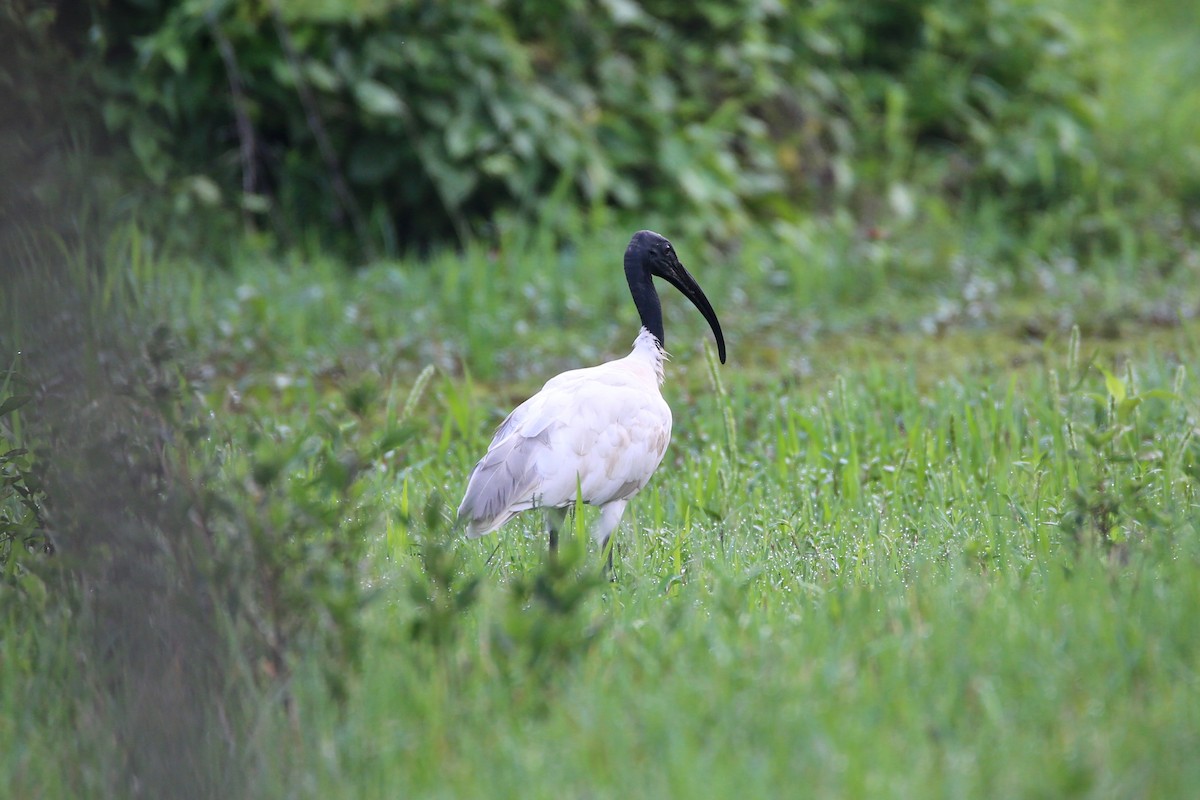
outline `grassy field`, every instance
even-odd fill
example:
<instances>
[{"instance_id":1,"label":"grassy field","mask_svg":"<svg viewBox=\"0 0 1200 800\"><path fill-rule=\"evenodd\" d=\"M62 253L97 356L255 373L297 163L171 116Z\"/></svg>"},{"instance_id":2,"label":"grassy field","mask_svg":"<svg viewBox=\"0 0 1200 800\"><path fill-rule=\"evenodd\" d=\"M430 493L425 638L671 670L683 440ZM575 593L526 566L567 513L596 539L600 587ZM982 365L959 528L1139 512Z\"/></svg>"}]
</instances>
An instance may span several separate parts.
<instances>
[{"instance_id":1,"label":"grassy field","mask_svg":"<svg viewBox=\"0 0 1200 800\"><path fill-rule=\"evenodd\" d=\"M565 254L534 247L442 257L425 268L385 263L349 274L335 264L255 261L216 277L200 272L186 292L169 276L163 294L189 351L205 354L194 375L207 409L275 441L321 436L331 423L347 442L373 440L405 418L414 435L376 461L361 479L363 497L382 512L366 528L363 666L343 707L331 702L318 670L297 664L295 721L265 708L254 770L264 794L324 797L458 796L1045 796L1180 797L1200 778L1197 667L1200 662L1197 409L1195 251L1171 279L1133 286L1119 258L1083 265L1068 286L1022 275L1021 264L980 264L978 271L929 274L920 291L895 280L856 288L836 247L821 243L826 263L778 251L724 256L680 242L684 260L715 299L729 338L730 364L716 366L701 319L677 296L666 295L667 332L674 354L664 391L676 414L674 442L657 477L631 506L617 535L616 584L598 581L601 558L583 533L594 509L577 521L577 544L558 567L546 563L540 518L527 514L496 535L466 542L450 526L468 472L502 415L552 373L623 353L637 326L618 266L623 234L596 235Z\"/></svg>"},{"instance_id":2,"label":"grassy field","mask_svg":"<svg viewBox=\"0 0 1200 800\"><path fill-rule=\"evenodd\" d=\"M673 443L658 476L632 504L617 535L616 584L599 581L601 559L579 525L561 566L547 565L540 519L528 514L497 535L466 542L449 525L468 472L500 417L552 373L624 352L637 326L617 267L621 243L613 233L589 241L588 256L539 251L445 257L426 267L385 263L352 273L334 265L253 260L226 274L163 268L159 285L211 434L199 447L252 499L264 446L310 450L332 439L363 450L403 422L409 437L373 460L355 483L355 500L372 512L353 533L363 541L360 671L348 673L346 701L335 702L317 662L294 662L292 715L270 694L252 701L253 744L239 756L257 796L781 796L1184 796L1199 780L1200 581L1198 397L1194 251L1189 282L1128 288L1120 264L1097 264L1068 289L987 294L1008 267L932 280L925 298L883 285L860 304L817 297L797 315L783 286L841 279L806 260L775 258L782 277L750 260L720 262L698 247L678 247L717 305L730 343L730 363L716 368L701 321L678 296L667 296L667 331L674 355L664 389L677 417ZM0 728L10 782L25 796L62 796L103 784L104 768L67 779L40 756L81 722L56 716L53 692L6 681L2 705L15 711ZM34 638L5 636L5 662L55 668L55 650ZM80 764L108 764L110 742L85 736L67 747ZM312 480L302 461L287 481Z\"/></svg>"},{"instance_id":3,"label":"grassy field","mask_svg":"<svg viewBox=\"0 0 1200 800\"><path fill-rule=\"evenodd\" d=\"M670 352L664 393L675 414L674 440L655 479L631 504L616 535L615 582L601 580L602 557L585 533L596 510L584 509L558 563L548 561L540 517L527 513L498 534L467 542L453 528L453 510L498 421L554 373L625 354L638 328L619 265L630 231L606 224L563 247L532 234L416 261L363 264L248 253L226 270L155 257L137 235L114 239L112 253L141 308L163 324L186 372L182 392L202 425L184 462L211 466L212 485L245 502L240 523L261 526L284 546L337 548L337 536L354 536L365 604L348 611L358 638L335 696L321 653L289 663L293 678L239 698L251 735L240 741L213 724L212 742L244 741L224 763L246 776L246 796L322 798L461 797L1186 797L1200 784L1200 377L1200 249L1193 234L1131 230L1115 205L1103 238L1047 222L1024 230L983 213L964 222L930 200L909 222L869 234L841 214L748 237L734 250L677 238L681 258L710 296L725 328L730 362L717 366L703 319L670 287L662 287ZM69 617L2 631L0 679L0 782L16 797L102 796L139 742L122 741L93 706L66 702L91 678ZM1153 18L1127 31L1128 10L1107 3L1090 23L1116 48L1103 62L1101 111L1116 121L1109 146L1135 145L1146 174L1165 175L1164 153L1187 157L1200 110L1195 84L1124 107L1122 98L1148 83L1130 64L1188 64L1184 45L1145 50L1142 41L1174 41ZM322 598L335 591L316 574L301 576L297 591ZM1152 143L1140 138L1164 103L1172 108ZM344 455L350 477L320 473ZM348 486L338 503L322 494L331 481ZM1164 209L1160 221L1171 232L1179 209ZM643 223L674 235L668 218ZM247 664L259 676L279 665Z\"/></svg>"},{"instance_id":4,"label":"grassy field","mask_svg":"<svg viewBox=\"0 0 1200 800\"><path fill-rule=\"evenodd\" d=\"M1137 284L1120 258L1077 265L1070 282L1009 261L960 270L966 250L951 246L920 283L887 279L888 271L925 257L902 244L877 284L851 280L857 257L824 242L802 257L783 249L724 254L677 241L685 262L713 297L729 343L729 364L717 367L702 322L678 295L665 295L671 352L665 393L676 415L674 440L659 474L630 507L617 534L615 584L600 581L601 556L586 539L587 508L560 565L547 564L540 519L527 514L499 534L468 542L451 530L452 510L497 421L552 373L624 353L637 327L618 266L625 233L587 235L568 253L537 245L357 269L250 257L226 273L149 262L136 269L147 304L175 329L200 414L211 422L196 457L220 465L218 476L288 535L306 517L271 517L281 506L260 503L271 447L314 452L330 442L364 453L397 429L406 433L371 459L354 483L363 547L360 669L347 668L345 701L334 701L318 659L295 662L289 714L273 690L247 702L254 736L236 759L257 796L376 797L949 796L1183 797L1199 780L1200 581L1198 392L1197 251L1184 249L1172 274ZM66 712L54 686L5 682L0 748L18 796L67 796L105 785L121 743L96 735L98 721ZM69 659L43 639L55 628L4 637L4 664L70 676ZM311 461L283 467L284 485L309 485ZM63 747L80 770L62 770L38 754Z\"/></svg>"},{"instance_id":5,"label":"grassy field","mask_svg":"<svg viewBox=\"0 0 1200 800\"><path fill-rule=\"evenodd\" d=\"M1076 263L1025 249L1008 259L971 248L996 236L947 233L936 255L921 247L921 229L889 242L857 242L835 225L815 225L806 251L752 240L735 254L677 240L684 261L714 300L729 342L729 364L716 366L703 322L679 295L664 289L671 360L665 392L677 420L668 458L618 529L614 584L600 580L601 556L586 538L587 508L560 564L547 564L540 519L526 514L499 534L468 542L452 529L453 510L496 422L553 373L625 353L637 327L618 264L627 232L582 235L569 251L530 242L363 268L251 256L227 272L131 257L143 304L171 327L205 433L194 459L217 465L214 480L245 505L243 524L323 548L349 534L362 544L359 667L345 666L345 700L335 701L321 657L291 662L290 713L273 687L244 701L253 735L233 759L256 797L615 797L718 796L1179 797L1200 781L1200 646L1198 390L1200 251L1183 243L1166 273L1117 253ZM102 794L126 752L99 717L72 711L58 693L81 664L51 643L58 626L5 634L3 661L52 680L4 683L0 751L17 797ZM346 496L355 501L320 523L287 504L322 478L307 455L325 450L372 454ZM40 756L64 752L73 770Z\"/></svg>"},{"instance_id":6,"label":"grassy field","mask_svg":"<svg viewBox=\"0 0 1200 800\"><path fill-rule=\"evenodd\" d=\"M364 672L343 715L328 706L317 683L298 687L305 736L280 746L316 796L470 796L777 796L801 789L814 796L1182 796L1200 777L1193 754L1200 745L1198 531L1195 378L1197 325L1128 330L1118 341L1073 341L1069 334L1036 342L970 329L904 340L858 336L850 348L817 337L790 345L744 335L755 315L724 305L732 356L717 385L682 302L670 302L667 329L677 345L666 390L677 416L676 438L660 474L630 509L618 538L616 585L593 584L600 554L582 553L563 577L547 569L539 519L527 518L478 543L446 538L454 567L441 596L415 602L409 588L433 531L395 512L384 529L372 529L365 579L380 590L368 613ZM549 373L570 364L559 341L540 356L492 337L496 363L530 361L516 372L472 385L449 369L419 403L422 434L403 458L372 476L371 487L391 510L420 509L434 494L451 504L502 411L537 384L533 362ZM428 340L409 329L408 316L438 311L396 305L389 317L361 312L303 324L344 349L262 333L267 342L292 342L306 357L379 368L380 393L403 397L415 368L392 336ZM262 390L258 368L235 386L242 398L258 395L272 420L338 407L338 391L292 362L286 390ZM481 587L439 639L413 632L472 577ZM282 283L225 299L229 309L268 295L277 309L321 291ZM368 304L397 273L384 270L357 276L348 290ZM596 329L619 351L604 327L577 321L562 328L566 340ZM594 279L620 296L620 273L611 268ZM551 589L530 589L534 576L546 576ZM713 271L691 259L703 282ZM363 425L383 427L382 410Z\"/></svg>"}]
</instances>

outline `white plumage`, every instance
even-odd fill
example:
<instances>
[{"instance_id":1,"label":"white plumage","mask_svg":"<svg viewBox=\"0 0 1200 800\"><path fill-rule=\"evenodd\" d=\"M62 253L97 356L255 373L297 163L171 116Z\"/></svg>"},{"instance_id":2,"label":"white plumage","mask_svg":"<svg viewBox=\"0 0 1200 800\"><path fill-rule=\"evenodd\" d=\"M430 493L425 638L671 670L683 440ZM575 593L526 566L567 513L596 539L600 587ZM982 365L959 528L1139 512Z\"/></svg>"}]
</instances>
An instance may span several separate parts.
<instances>
[{"instance_id":1,"label":"white plumage","mask_svg":"<svg viewBox=\"0 0 1200 800\"><path fill-rule=\"evenodd\" d=\"M548 510L551 552L557 547L557 533L569 508L579 499L602 510L593 532L594 539L605 548L629 500L646 485L661 462L670 439L673 416L660 391L665 356L660 303L651 278L655 275L671 282L695 304L712 326L722 363L725 359L724 340L714 311L693 277L684 269L668 240L648 230L635 234L625 254L625 274L643 326L628 356L589 368L567 371L549 380L540 391L518 406L499 426L485 455L472 470L458 514L472 539L496 530L518 513L537 507ZM611 548L607 563L612 564Z\"/></svg>"},{"instance_id":2,"label":"white plumage","mask_svg":"<svg viewBox=\"0 0 1200 800\"><path fill-rule=\"evenodd\" d=\"M496 530L520 511L536 508L560 509L571 505L579 495L603 512L592 534L602 546L614 530L629 499L644 487L661 462L670 439L672 414L661 393L664 354L653 335L643 328L629 356L589 368L568 371L549 380L539 392L517 407L497 429L487 453L473 469L458 515L467 520L466 534L473 539Z\"/></svg>"}]
</instances>

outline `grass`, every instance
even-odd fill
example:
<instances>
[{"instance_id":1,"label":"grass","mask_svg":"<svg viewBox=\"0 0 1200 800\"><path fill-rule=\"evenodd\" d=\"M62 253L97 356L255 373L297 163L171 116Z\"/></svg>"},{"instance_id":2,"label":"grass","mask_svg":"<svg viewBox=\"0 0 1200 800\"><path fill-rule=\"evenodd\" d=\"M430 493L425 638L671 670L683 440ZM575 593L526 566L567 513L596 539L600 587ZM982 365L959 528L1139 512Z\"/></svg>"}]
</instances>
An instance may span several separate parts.
<instances>
[{"instance_id":1,"label":"grass","mask_svg":"<svg viewBox=\"0 0 1200 800\"><path fill-rule=\"evenodd\" d=\"M371 458L354 491L374 514L358 530L365 548L358 578L371 597L356 619L362 633L357 670L348 666L345 701L333 700L318 656L293 663L293 716L268 691L251 712L255 734L242 759L258 796L344 797L439 796L779 796L802 788L811 796L1181 796L1197 781L1200 637L1197 393L1200 324L1184 315L1167 325L1122 312L1163 287L1132 293L1111 264L1084 275L1104 301L1069 320L1116 314L1119 324L1084 337L1030 320L1056 319L1058 297L998 292L983 315L953 314L930 326L908 290L883 287L858 308L812 306L813 320L785 320L769 272L728 274L680 246L726 323L731 363L714 371L702 324L678 298L668 299L667 328L674 352L665 392L676 414L675 438L659 474L630 507L617 535L616 584L598 581L601 556L587 544L583 524L560 566L547 565L540 520L527 514L495 536L465 541L447 525L467 474L500 416L551 373L624 351L632 324L612 246L577 265L544 249L522 259L479 252L421 267L388 263L351 273L331 264L282 264L251 258L238 270L212 276L165 264L145 289L193 358L190 377L210 429L198 457L215 459L232 486L253 485L267 443L305 452L332 440L359 452L406 424L411 438ZM0 739L9 783L30 796L104 785L104 769L67 780L37 759L74 718L30 713L58 707L55 696L8 683ZM4 663L34 663L49 645L6 634ZM500 259L514 280L490 282L496 301L466 288ZM95 740L75 743L82 764L113 758ZM287 481L306 486L318 471L286 461ZM72 667L55 662L44 673L68 682ZM1183 310L1192 300L1183 286L1174 299ZM963 297L949 277L943 297ZM566 273L551 298L549 277ZM779 322L767 330L758 308Z\"/></svg>"},{"instance_id":2,"label":"grass","mask_svg":"<svg viewBox=\"0 0 1200 800\"><path fill-rule=\"evenodd\" d=\"M1120 264L1100 263L1077 277L1098 301L1090 309L1066 304L1067 291L964 291L965 286L1006 280L1002 264L961 279L946 271L933 299L885 284L851 308L831 294L804 319L787 319L772 270L725 271L679 247L726 322L731 363L714 371L703 325L678 298L668 298L668 332L675 353L665 390L676 417L675 439L658 476L631 505L618 535L616 585L598 582L600 555L582 542L557 570L545 562L541 520L527 514L496 536L466 542L448 528L465 477L500 416L553 372L623 352L633 323L615 260L621 249L602 236L577 252L470 252L421 267L387 263L350 273L328 263L282 265L251 259L240 269L163 293L190 352L204 354L193 377L207 407L232 430L257 429L281 441L315 435L329 419L346 438L371 441L394 427L408 405L416 435L363 473L361 492L381 513L368 527L361 579L374 595L362 613L363 651L344 706L331 701L317 665L298 663L294 689L299 727L267 705L253 767L261 794L332 797L443 796L779 796L803 787L812 796L1179 796L1197 780L1200 645L1197 507L1200 460L1194 368L1200 325L1186 313L1194 297L1183 283L1130 287ZM1142 316L1136 310L1170 290L1176 317ZM796 262L792 279L807 286L820 263ZM409 395L420 371L437 370L423 391ZM167 273L164 290L189 279ZM960 309L928 321L947 302Z\"/></svg>"},{"instance_id":3,"label":"grass","mask_svg":"<svg viewBox=\"0 0 1200 800\"><path fill-rule=\"evenodd\" d=\"M370 611L363 672L347 709L335 714L316 683L301 684L303 745L291 754L316 796L390 797L399 787L419 796L776 796L804 785L813 796L1064 796L1177 796L1195 780L1198 651L1196 481L1185 474L1196 460L1194 384L1170 363L1142 362L1137 370L1142 393L1180 388L1174 397L1149 396L1126 421L1133 429L1106 444L1109 401L1103 376L1059 352L1052 363L1016 373L944 378L922 393L910 369L894 365L851 370L829 388L786 391L730 383L729 404L742 446L731 455L724 447L720 402L710 393L675 405L681 426L664 471L631 508L620 537L617 586L598 588L569 613L535 601L514 608L509 585L540 570L544 540L535 521L522 520L497 539L452 543L459 575L484 575L485 594L436 646L410 634L421 613L400 591L416 558L411 537L398 548L377 537L366 570L383 592ZM561 657L513 665L500 645L515 613L602 632ZM434 490L454 492L479 446L453 440L447 453L417 460L402 482L381 475L378 490L391 507ZM1179 356L1194 364L1193 332L1178 332ZM574 568L583 578L596 571L599 554L589 552Z\"/></svg>"},{"instance_id":4,"label":"grass","mask_svg":"<svg viewBox=\"0 0 1200 800\"><path fill-rule=\"evenodd\" d=\"M356 580L370 598L349 623L360 632L357 656L333 662L343 673L344 700L330 693L327 656L300 648L286 712L270 682L245 713L254 734L239 758L256 796L777 796L803 789L812 796L1181 796L1200 776L1192 754L1200 743L1197 487L1200 482L1196 369L1200 352L1194 245L1182 245L1180 268L1137 283L1119 254L1060 268L1030 248L1009 261L971 244L1001 238L988 230L949 233L932 259L923 229L867 245L836 225L814 230L803 259L782 239L748 240L735 255L676 242L724 321L731 361L717 368L702 319L668 288L664 290L671 361L665 393L675 412L674 440L659 474L631 505L617 534L616 584L598 581L601 556L586 541L587 508L561 565L547 564L540 519L526 514L498 535L467 542L449 527L466 476L501 416L553 373L625 352L636 324L617 264L625 233L581 235L571 250L521 244L351 270L331 261L281 261L252 255L224 273L154 259L137 238L127 244L143 305L169 324L188 364L189 393L206 428L190 459L215 465L208 486L237 508L237 524L311 549L319 566L298 576L293 601L332 591L319 565L347 535L363 553ZM8 782L22 795L87 794L109 784L122 743L86 734L103 728L103 715L62 709L80 665L54 648L60 625L4 635L3 662L43 676L39 691L7 682L0 739ZM343 508L323 488L328 464L363 459ZM82 770L63 773L37 756L64 741ZM875 252L879 281L855 287L856 258Z\"/></svg>"}]
</instances>

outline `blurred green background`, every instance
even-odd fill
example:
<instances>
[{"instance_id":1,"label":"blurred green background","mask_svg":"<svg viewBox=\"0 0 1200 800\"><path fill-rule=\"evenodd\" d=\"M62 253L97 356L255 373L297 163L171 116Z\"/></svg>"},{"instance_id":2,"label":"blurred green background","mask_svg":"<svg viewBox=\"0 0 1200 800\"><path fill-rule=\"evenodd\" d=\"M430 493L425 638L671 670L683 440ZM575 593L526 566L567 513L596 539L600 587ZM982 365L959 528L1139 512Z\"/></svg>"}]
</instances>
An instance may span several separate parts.
<instances>
[{"instance_id":1,"label":"blurred green background","mask_svg":"<svg viewBox=\"0 0 1200 800\"><path fill-rule=\"evenodd\" d=\"M1052 215L1060 236L1087 229L1099 248L1122 234L1115 214L1165 226L1200 194L1200 159L1195 150L1196 91L1192 4L1153 4L904 0L900 2L561 2L120 2L62 4L6 0L2 18L6 29L4 167L19 198L43 201L65 177L180 244L226 258L230 230L267 232L286 246L335 246L353 255L401 255L432 245L496 236L508 226L571 231L575 216L649 220L672 230L730 240L750 230L801 223L814 215L849 211L864 230L987 208L1018 232ZM89 158L72 176L66 154Z\"/></svg>"}]
</instances>

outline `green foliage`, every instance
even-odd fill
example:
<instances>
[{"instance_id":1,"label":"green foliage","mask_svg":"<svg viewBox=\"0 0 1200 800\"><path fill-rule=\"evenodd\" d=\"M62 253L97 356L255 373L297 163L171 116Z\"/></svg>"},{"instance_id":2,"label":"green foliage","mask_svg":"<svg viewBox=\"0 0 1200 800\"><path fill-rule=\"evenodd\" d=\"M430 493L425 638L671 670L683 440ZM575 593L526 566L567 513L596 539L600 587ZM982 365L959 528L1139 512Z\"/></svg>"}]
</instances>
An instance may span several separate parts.
<instances>
[{"instance_id":1,"label":"green foliage","mask_svg":"<svg viewBox=\"0 0 1200 800\"><path fill-rule=\"evenodd\" d=\"M2 592L18 591L25 599L42 600L47 590L33 568L40 557L53 553L53 546L46 533L45 510L46 496L34 457L27 448L21 446L19 410L33 399L31 395L13 392L12 385L20 385L19 375L9 370L0 386L0 570L3 574Z\"/></svg>"},{"instance_id":2,"label":"green foliage","mask_svg":"<svg viewBox=\"0 0 1200 800\"><path fill-rule=\"evenodd\" d=\"M1192 56L1200 42L1200 6L1155 0L1139 3L1111 2L1097 3L1062 0L1061 5L1079 23L1081 34L1095 53L1099 122L1105 134L1098 139L1106 168L1121 173L1116 201L1126 204L1136 199L1169 205L1179 202L1194 205L1200 194L1200 152L1193 134L1200 116L1200 62ZM1134 174L1155 175L1154 180L1130 180Z\"/></svg>"},{"instance_id":3,"label":"green foliage","mask_svg":"<svg viewBox=\"0 0 1200 800\"><path fill-rule=\"evenodd\" d=\"M0 107L6 111L0 118L0 175L4 176L0 193L0 234L6 233L11 223L29 213L29 206L54 207L61 199L69 181L65 175L63 150L81 130L68 124L74 115L85 116L89 113L75 82L79 74L74 63L73 43L84 25L84 4L56 4L39 0L1 0L0 5L0 39L5 45L0 55Z\"/></svg>"},{"instance_id":4,"label":"green foliage","mask_svg":"<svg viewBox=\"0 0 1200 800\"><path fill-rule=\"evenodd\" d=\"M1197 251L1186 214L1193 170L1186 39L1113 33L1112 43L1182 67L1153 92L1107 48L1100 62L1099 113L1091 104L1094 37L1081 45L1041 2L489 4L342 2L168 4L105 3L94 29L42 2L1 3L0 91L19 108L46 99L37 128L1 121L3 168L20 170L2 209L54 205L54 181L43 179L80 121L58 125L80 88L98 85L111 148L136 158L139 192L119 206L182 221L179 235L237 250L202 211L230 208L264 230L321 229L304 246L348 227L387 248L496 225L496 235L420 261L378 261L355 271L307 246L279 264L242 251L224 271L161 258L154 236L124 233L89 252L0 219L0 242L20 269L3 277L5 377L0 386L0 783L16 796L390 796L398 785L413 796L783 796L801 784L814 796L1186 795L1197 783L1198 540ZM674 356L664 390L677 420L669 457L615 535L616 583L604 582L582 508L557 561L534 514L479 542L456 536L449 508L494 422L552 374L625 351L635 322L615 260L630 231L614 227L608 205L636 211L670 234L717 305L731 343L728 366L700 348L707 331L678 297L663 297ZM234 63L254 144L248 151L228 88ZM59 233L92 219L75 206L52 218ZM511 210L543 220L537 231L509 223ZM775 220L720 243L749 218Z\"/></svg>"},{"instance_id":5,"label":"green foliage","mask_svg":"<svg viewBox=\"0 0 1200 800\"><path fill-rule=\"evenodd\" d=\"M408 421L428 382L428 375L418 379L403 408L395 408L389 400L386 426L376 431L372 421L378 417L379 391L373 380L350 385L328 402L312 396L313 407L291 419L262 415L256 393L232 396L225 421L208 424L193 444L185 475L194 495L191 516L211 544L210 576L259 680L286 682L300 654L316 659L334 696L344 697L347 682L358 667L361 649L360 614L369 597L359 576L368 531L380 513L376 499L367 490L370 475L384 464L404 465L408 444L418 430Z\"/></svg>"},{"instance_id":6,"label":"green foliage","mask_svg":"<svg viewBox=\"0 0 1200 800\"><path fill-rule=\"evenodd\" d=\"M431 533L422 544L420 552L420 569L415 570L408 587L413 605L412 617L407 626L410 637L416 643L430 643L437 648L458 640L461 630L460 619L477 603L481 576L473 575L464 578L460 573L462 568L453 551L442 538L448 533L447 527L429 519L427 526Z\"/></svg>"},{"instance_id":7,"label":"green foliage","mask_svg":"<svg viewBox=\"0 0 1200 800\"><path fill-rule=\"evenodd\" d=\"M443 521L440 497L434 493L427 502L423 524L410 519L401 520L406 527L418 527L423 532L416 542L419 558L411 563L406 579L410 603L406 628L412 645L418 648L430 647L433 656L444 662L473 638L481 639L486 657L474 667L509 682L511 687L535 706L546 700L542 692L557 676L587 654L607 625L592 601L606 582L587 551L585 530L578 528L555 556L544 557L536 567L486 596L483 588L488 577L466 561L453 543L453 533ZM474 631L467 620L481 614L480 630ZM396 553L401 560L410 554Z\"/></svg>"},{"instance_id":8,"label":"green foliage","mask_svg":"<svg viewBox=\"0 0 1200 800\"><path fill-rule=\"evenodd\" d=\"M542 520L524 514L496 536L466 541L449 522L456 497L494 422L554 373L625 351L635 322L614 256L628 232L596 232L569 250L534 235L418 262L383 262L352 271L331 258L274 262L254 253L220 272L154 256L143 237L128 234L76 266L95 306L36 319L111 326L126 313L171 324L131 323L128 350L104 340L91 360L118 389L66 405L60 436L45 437L49 393L2 418L44 471L58 554L44 561L76 569L80 544L105 533L85 591L35 608L0 629L0 654L11 671L0 693L0 769L20 794L116 794L134 774L169 783L186 765L213 795L244 784L246 796L374 796L403 783L412 794L781 795L805 779L818 796L860 795L891 785L914 795L990 796L1142 784L1168 796L1197 777L1190 751L1199 694L1180 677L1196 659L1198 457L1194 376L1197 285L1175 273L1135 282L1124 259L1099 260L1080 285L1026 242L1015 265L994 262L997 230L919 229L878 242L862 242L839 220L791 227L789 245L772 236L746 237L735 254L677 236L685 261L715 300L731 344L726 366L700 347L709 334L683 299L663 292L673 357L664 391L676 415L673 442L660 472L632 504L616 537L615 584L602 580L603 557L585 535L595 509L582 508L556 562L548 560ZM59 748L69 766L34 757L32 746ZM41 381L23 359L31 384L86 389L91 383ZM73 620L100 617L95 644ZM1040 290L1007 291L1020 278ZM32 348L27 358L70 351ZM1088 308L1070 308L1082 287Z\"/></svg>"},{"instance_id":9,"label":"green foliage","mask_svg":"<svg viewBox=\"0 0 1200 800\"><path fill-rule=\"evenodd\" d=\"M62 662L42 675L21 663L15 681L70 680L60 699L66 719L84 718L80 738L104 728L106 743L95 747L93 772L73 779L100 794L125 794L136 784L162 795L184 774L189 784L180 796L227 796L241 786L242 774L227 765L249 736L247 697L287 696L291 671L298 661L320 669L332 696L341 696L360 661L360 612L367 596L359 576L367 526L378 516L373 497L364 498L364 479L386 459L401 460L414 428L407 423L420 398L416 390L402 407L389 409L389 425L364 429L359 422L375 412L380 397L373 381L363 379L339 393L337 407L314 408L289 423L237 411L221 419L201 407L195 365L168 325L149 323L160 295L139 235L116 235L97 260L93 251L30 247L6 291L0 344L10 364L20 352L23 378L9 370L0 384L0 589L6 600L0 648L46 647ZM40 633L32 641L12 635L28 627ZM53 533L54 558L45 557Z\"/></svg>"},{"instance_id":10,"label":"green foliage","mask_svg":"<svg viewBox=\"0 0 1200 800\"><path fill-rule=\"evenodd\" d=\"M233 619L244 625L243 634L263 678L287 678L296 652L318 652L331 687L337 694L358 662L359 640L356 618L363 601L357 575L365 526L372 510L362 504L359 474L366 466L353 430L338 424L326 413L313 420L313 426L292 439L272 425L261 431L255 423L238 435L247 439L247 453L226 452L217 471L198 480L202 492L193 509L198 521L213 540L213 568Z\"/></svg>"},{"instance_id":11,"label":"green foliage","mask_svg":"<svg viewBox=\"0 0 1200 800\"><path fill-rule=\"evenodd\" d=\"M388 588L388 600L364 609L365 663L336 719L310 673L298 675L298 699L313 732L278 790L307 785L312 795L353 796L403 780L413 793L656 796L742 793L773 797L805 780L815 796L857 796L887 785L914 797L945 792L974 797L1131 785L1167 795L1196 776L1191 760L1176 758L1194 742L1195 688L1179 681L1200 648L1200 629L1188 621L1197 592L1196 478L1187 472L1196 417L1192 380L1175 362L1193 359L1195 322L1166 334L1168 345L1098 342L1095 358L1080 357L1080 335L1001 356L992 341L928 336L915 359L892 334L870 339L855 331L862 350L850 357L822 335L806 348L842 377L754 369L768 347L747 336L718 381L696 347L677 351L666 388L678 422L669 457L618 533L617 584L593 584L603 555L594 549L562 571L546 559L541 519L523 516L495 537L466 542L449 531L444 493L460 487L489 425L476 415L473 433L415 441L411 468L375 489L400 512L368 549L368 570ZM366 352L371 336L387 336L364 309L347 319L334 293L325 340ZM457 404L474 402L496 419L508 406L508 374L489 387L448 377ZM453 428L449 393L426 408L433 427ZM389 278L366 270L350 279L361 288ZM496 358L524 343L492 342ZM1080 497L1088 504L1081 527L1074 527Z\"/></svg>"},{"instance_id":12,"label":"green foliage","mask_svg":"<svg viewBox=\"0 0 1200 800\"><path fill-rule=\"evenodd\" d=\"M1068 25L1041 4L1020 0L920 0L853 4L824 0L795 4L742 0L736 3L412 3L98 2L95 26L85 42L103 127L137 165L141 211L166 223L208 209L236 210L245 224L282 233L291 242L321 239L395 251L415 243L485 233L513 215L560 227L564 207L615 207L640 214L672 212L674 225L729 236L763 217L787 218L849 202L867 218L911 217L925 190L978 199L984 192L1005 194L1013 211L1038 210L1099 186L1086 60ZM215 218L204 230L177 224L172 235L195 246L219 247L225 234Z\"/></svg>"},{"instance_id":13,"label":"green foliage","mask_svg":"<svg viewBox=\"0 0 1200 800\"><path fill-rule=\"evenodd\" d=\"M519 685L529 684L530 694L535 703L547 700L538 694L559 675L570 669L589 654L609 628L603 609L596 609L592 601L606 582L596 565L602 560L587 551L585 529L577 530L573 541L561 549L558 557L547 558L536 570L516 577L509 586L505 604L488 634L490 653L509 680Z\"/></svg>"},{"instance_id":14,"label":"green foliage","mask_svg":"<svg viewBox=\"0 0 1200 800\"><path fill-rule=\"evenodd\" d=\"M1064 504L1059 528L1078 543L1097 546L1127 559L1131 545L1140 545L1148 539L1155 546L1172 546L1172 525L1163 510L1170 507L1169 488L1157 476L1178 470L1189 453L1192 435L1186 433L1180 438L1162 435L1189 416L1180 394L1161 388L1138 392L1131 365L1124 380L1103 367L1095 367L1103 377L1105 392L1069 393L1064 400L1064 412L1076 418L1065 426L1066 441L1077 461L1074 466L1074 484ZM1183 387L1187 370L1179 365L1174 386ZM1078 329L1073 332L1071 353L1077 353ZM1078 370L1069 366L1068 375Z\"/></svg>"}]
</instances>

